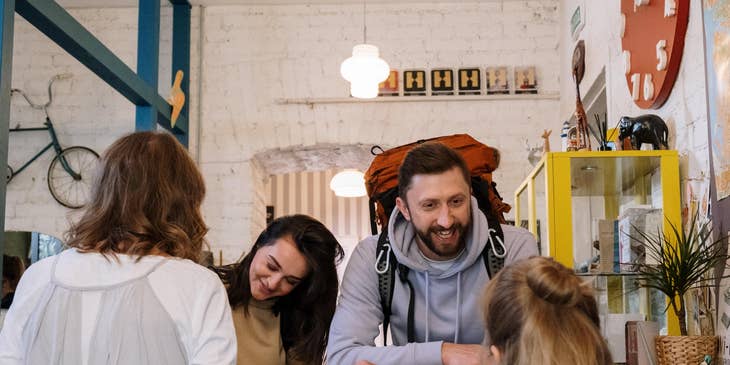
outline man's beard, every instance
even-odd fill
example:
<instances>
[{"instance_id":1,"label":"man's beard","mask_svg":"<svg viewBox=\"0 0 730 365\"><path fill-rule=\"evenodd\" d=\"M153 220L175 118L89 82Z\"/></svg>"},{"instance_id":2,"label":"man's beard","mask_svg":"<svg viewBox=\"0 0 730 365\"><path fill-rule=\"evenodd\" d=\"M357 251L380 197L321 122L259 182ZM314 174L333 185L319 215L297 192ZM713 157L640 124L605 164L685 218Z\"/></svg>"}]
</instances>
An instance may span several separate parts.
<instances>
[{"instance_id":1,"label":"man's beard","mask_svg":"<svg viewBox=\"0 0 730 365\"><path fill-rule=\"evenodd\" d=\"M437 231L447 230L440 226L430 226L427 231L423 231L414 226L417 235L423 244L424 244L433 252L442 257L454 257L466 246L466 233L469 229L469 223L465 226L459 223L455 223L452 227L458 235L458 241L456 246L450 251L445 251L436 247L431 237L431 233L437 235Z\"/></svg>"}]
</instances>

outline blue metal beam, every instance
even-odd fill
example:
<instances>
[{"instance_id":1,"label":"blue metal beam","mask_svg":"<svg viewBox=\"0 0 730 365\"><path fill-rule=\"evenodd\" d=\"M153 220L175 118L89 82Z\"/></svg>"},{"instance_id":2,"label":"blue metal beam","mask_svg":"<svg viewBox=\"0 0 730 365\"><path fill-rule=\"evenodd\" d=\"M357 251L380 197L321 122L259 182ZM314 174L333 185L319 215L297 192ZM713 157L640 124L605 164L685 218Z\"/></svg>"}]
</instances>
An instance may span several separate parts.
<instances>
[{"instance_id":1,"label":"blue metal beam","mask_svg":"<svg viewBox=\"0 0 730 365\"><path fill-rule=\"evenodd\" d=\"M182 121L183 117L179 118L175 128L171 128L170 119L171 108L167 101L160 96L155 88L151 87L70 15L54 1L44 0L16 0L15 11L56 43L129 100L136 105L150 105L157 113L159 124L174 133L187 133L187 123Z\"/></svg>"},{"instance_id":2,"label":"blue metal beam","mask_svg":"<svg viewBox=\"0 0 730 365\"><path fill-rule=\"evenodd\" d=\"M0 0L0 37L0 58L2 62L0 66L0 166L7 166L10 104L10 97L13 45L15 2L14 0ZM4 253L5 234L4 223L6 199L6 179L0 178L0 217L4 217L0 221L0 253ZM0 260L0 272L2 272L2 260ZM0 298L4 295L0 287Z\"/></svg>"},{"instance_id":3,"label":"blue metal beam","mask_svg":"<svg viewBox=\"0 0 730 365\"><path fill-rule=\"evenodd\" d=\"M155 90L158 90L160 25L160 0L139 0L138 17L138 32L137 73L142 80ZM154 130L157 123L157 114L155 109L150 105L137 105L136 112L135 130L139 131L148 130Z\"/></svg>"},{"instance_id":4,"label":"blue metal beam","mask_svg":"<svg viewBox=\"0 0 730 365\"><path fill-rule=\"evenodd\" d=\"M173 5L172 51L172 80L174 80L177 70L183 70L184 76L181 85L181 89L186 96L187 100L180 114L181 117L179 123L184 121L185 125L183 129L188 130L190 96L189 91L190 69L190 50L191 6L187 1L172 1ZM176 137L184 146L188 147L188 134L181 134L175 133Z\"/></svg>"}]
</instances>

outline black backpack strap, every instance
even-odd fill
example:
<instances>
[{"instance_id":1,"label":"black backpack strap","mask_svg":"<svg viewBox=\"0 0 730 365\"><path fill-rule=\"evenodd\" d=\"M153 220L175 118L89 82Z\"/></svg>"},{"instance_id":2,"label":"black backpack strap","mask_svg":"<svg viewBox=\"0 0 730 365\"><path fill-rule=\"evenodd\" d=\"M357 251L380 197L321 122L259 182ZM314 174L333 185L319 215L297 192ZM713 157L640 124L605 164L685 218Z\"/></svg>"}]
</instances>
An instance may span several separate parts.
<instances>
[{"instance_id":1,"label":"black backpack strap","mask_svg":"<svg viewBox=\"0 0 730 365\"><path fill-rule=\"evenodd\" d=\"M369 205L368 203L369 211L370 223L371 231L373 235L377 234L377 225L376 204L376 200L373 196L369 200Z\"/></svg>"},{"instance_id":2,"label":"black backpack strap","mask_svg":"<svg viewBox=\"0 0 730 365\"><path fill-rule=\"evenodd\" d=\"M488 240L482 252L483 259L488 275L490 279L504 267L506 255L506 247L504 243L504 233L499 223L497 222L489 222L489 235Z\"/></svg>"},{"instance_id":3,"label":"black backpack strap","mask_svg":"<svg viewBox=\"0 0 730 365\"><path fill-rule=\"evenodd\" d=\"M387 229L384 229L379 236L376 248L376 258L375 269L378 276L378 287L380 296L380 300L383 313L383 327L384 345L387 340L387 333L390 321L392 297L393 297L395 273L398 263L392 251L388 237Z\"/></svg>"},{"instance_id":4,"label":"black backpack strap","mask_svg":"<svg viewBox=\"0 0 730 365\"><path fill-rule=\"evenodd\" d=\"M402 283L406 283L409 288L409 298L408 314L407 323L407 333L408 343L412 343L415 342L414 317L414 288L412 284L408 278L409 268L402 264L398 264L398 270L399 278Z\"/></svg>"},{"instance_id":5,"label":"black backpack strap","mask_svg":"<svg viewBox=\"0 0 730 365\"><path fill-rule=\"evenodd\" d=\"M399 263L391 249L386 227L380 234L376 248L376 263L375 268L378 275L378 286L380 297L381 306L383 311L383 330L384 344L386 344L388 327L390 323L391 309L393 297L395 275L397 269L399 278L402 282L408 285L410 293L408 312L407 335L409 343L415 342L414 315L414 288L412 284L408 279L409 268Z\"/></svg>"}]
</instances>

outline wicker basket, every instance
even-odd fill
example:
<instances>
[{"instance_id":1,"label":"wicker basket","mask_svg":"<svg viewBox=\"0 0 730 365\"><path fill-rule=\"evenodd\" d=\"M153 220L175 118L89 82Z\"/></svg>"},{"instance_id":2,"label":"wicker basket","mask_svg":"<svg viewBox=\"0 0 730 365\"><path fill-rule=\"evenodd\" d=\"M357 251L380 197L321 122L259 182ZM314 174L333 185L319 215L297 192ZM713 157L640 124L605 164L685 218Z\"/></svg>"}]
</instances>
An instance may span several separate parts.
<instances>
[{"instance_id":1,"label":"wicker basket","mask_svg":"<svg viewBox=\"0 0 730 365\"><path fill-rule=\"evenodd\" d=\"M697 365L704 359L705 355L710 355L713 360L716 359L718 344L718 336L657 336L655 341L657 361L657 365Z\"/></svg>"}]
</instances>

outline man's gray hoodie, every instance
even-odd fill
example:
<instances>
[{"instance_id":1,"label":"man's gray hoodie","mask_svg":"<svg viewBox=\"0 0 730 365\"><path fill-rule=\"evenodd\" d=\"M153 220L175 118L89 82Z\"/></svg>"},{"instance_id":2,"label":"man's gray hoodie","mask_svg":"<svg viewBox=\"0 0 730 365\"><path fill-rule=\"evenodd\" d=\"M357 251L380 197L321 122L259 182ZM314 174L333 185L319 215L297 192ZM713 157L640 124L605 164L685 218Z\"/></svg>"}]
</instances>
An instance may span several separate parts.
<instances>
[{"instance_id":1,"label":"man's gray hoodie","mask_svg":"<svg viewBox=\"0 0 730 365\"><path fill-rule=\"evenodd\" d=\"M431 365L441 365L441 352L442 342L465 344L481 344L485 335L485 326L482 318L481 297L485 286L489 280L481 254L488 241L489 229L486 218L477 207L476 199L471 198L472 223L467 235L465 251L454 261L452 266L444 270L431 266L419 251L413 225L404 218L396 208L391 215L388 233L393 251L398 262L410 268L408 277L415 289L415 333L416 343L407 343L407 318L409 298L409 288L398 279L394 280L394 289L390 327L393 344L385 347L375 347L374 340L379 335L379 326L384 321L378 288L378 277L375 271L377 236L368 237L358 244L349 261L341 287L341 293L337 309L331 325L327 350L327 363L331 365L352 365L358 360L367 360L378 365ZM527 230L502 224L507 252L505 265L538 254L536 240Z\"/></svg>"}]
</instances>

